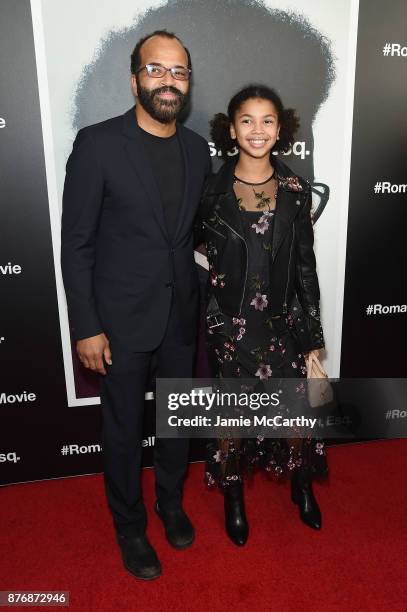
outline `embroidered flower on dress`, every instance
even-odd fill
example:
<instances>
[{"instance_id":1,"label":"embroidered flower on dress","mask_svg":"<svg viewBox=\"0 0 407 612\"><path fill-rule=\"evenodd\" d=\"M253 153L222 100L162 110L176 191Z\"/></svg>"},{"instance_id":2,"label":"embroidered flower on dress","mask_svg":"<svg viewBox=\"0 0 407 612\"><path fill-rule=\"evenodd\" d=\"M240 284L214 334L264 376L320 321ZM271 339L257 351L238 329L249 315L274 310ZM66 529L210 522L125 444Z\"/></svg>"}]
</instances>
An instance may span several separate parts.
<instances>
[{"instance_id":1,"label":"embroidered flower on dress","mask_svg":"<svg viewBox=\"0 0 407 612\"><path fill-rule=\"evenodd\" d=\"M324 454L324 443L318 442L317 442L315 446L315 451L316 453L321 455Z\"/></svg>"},{"instance_id":2,"label":"embroidered flower on dress","mask_svg":"<svg viewBox=\"0 0 407 612\"><path fill-rule=\"evenodd\" d=\"M296 467L295 462L292 457L291 455L287 463L287 468L291 471Z\"/></svg>"},{"instance_id":3,"label":"embroidered flower on dress","mask_svg":"<svg viewBox=\"0 0 407 612\"><path fill-rule=\"evenodd\" d=\"M257 310L263 311L263 310L268 304L268 302L266 294L261 294L257 292L255 297L250 303L250 305L255 306L253 307Z\"/></svg>"},{"instance_id":4,"label":"embroidered flower on dress","mask_svg":"<svg viewBox=\"0 0 407 612\"><path fill-rule=\"evenodd\" d=\"M225 284L224 280L223 279L225 278L225 274L217 274L212 265L210 268L210 281L212 285L213 286L217 286L220 288L224 288Z\"/></svg>"},{"instance_id":5,"label":"embroidered flower on dress","mask_svg":"<svg viewBox=\"0 0 407 612\"><path fill-rule=\"evenodd\" d=\"M237 474L232 474L234 475L230 475L226 476L225 480L226 480L225 484L229 484L229 481L240 481L241 479L241 477Z\"/></svg>"},{"instance_id":6,"label":"embroidered flower on dress","mask_svg":"<svg viewBox=\"0 0 407 612\"><path fill-rule=\"evenodd\" d=\"M227 457L227 451L217 450L213 456L213 458L215 461L216 462L223 462L225 461Z\"/></svg>"},{"instance_id":7,"label":"embroidered flower on dress","mask_svg":"<svg viewBox=\"0 0 407 612\"><path fill-rule=\"evenodd\" d=\"M263 380L268 378L272 376L272 371L270 365L261 363L258 369L254 375L259 376L260 380Z\"/></svg>"},{"instance_id":8,"label":"embroidered flower on dress","mask_svg":"<svg viewBox=\"0 0 407 612\"><path fill-rule=\"evenodd\" d=\"M301 185L297 176L289 176L287 177L280 177L279 182L279 186L289 190L297 192L299 191L303 191L303 187Z\"/></svg>"},{"instance_id":9,"label":"embroidered flower on dress","mask_svg":"<svg viewBox=\"0 0 407 612\"><path fill-rule=\"evenodd\" d=\"M205 474L205 477L207 486L213 486L217 483L216 482L214 478L211 474L211 473L207 471Z\"/></svg>"},{"instance_id":10,"label":"embroidered flower on dress","mask_svg":"<svg viewBox=\"0 0 407 612\"><path fill-rule=\"evenodd\" d=\"M269 224L267 220L262 217L263 218L260 218L258 222L251 225L252 228L256 230L256 234L260 234L259 233L263 235L265 231L269 229Z\"/></svg>"},{"instance_id":11,"label":"embroidered flower on dress","mask_svg":"<svg viewBox=\"0 0 407 612\"><path fill-rule=\"evenodd\" d=\"M268 218L272 217L274 215L274 211L264 211L262 215L259 219L257 223L252 224L251 227L256 230L256 234L260 234L259 233L263 235L269 228L269 223Z\"/></svg>"}]
</instances>

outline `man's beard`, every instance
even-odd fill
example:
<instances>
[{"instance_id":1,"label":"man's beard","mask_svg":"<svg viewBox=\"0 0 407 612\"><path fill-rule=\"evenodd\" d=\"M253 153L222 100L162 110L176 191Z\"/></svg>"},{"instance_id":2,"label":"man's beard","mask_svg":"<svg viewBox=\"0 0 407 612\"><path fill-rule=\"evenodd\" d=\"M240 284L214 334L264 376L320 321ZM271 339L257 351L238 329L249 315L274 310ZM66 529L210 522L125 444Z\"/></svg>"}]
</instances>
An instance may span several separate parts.
<instances>
[{"instance_id":1,"label":"man's beard","mask_svg":"<svg viewBox=\"0 0 407 612\"><path fill-rule=\"evenodd\" d=\"M170 123L177 118L188 102L189 94L190 93L184 94L173 86L162 86L162 87L150 90L141 86L139 82L137 89L139 103L150 116L161 123L166 124ZM159 99L159 93L170 92L176 94L175 100Z\"/></svg>"}]
</instances>

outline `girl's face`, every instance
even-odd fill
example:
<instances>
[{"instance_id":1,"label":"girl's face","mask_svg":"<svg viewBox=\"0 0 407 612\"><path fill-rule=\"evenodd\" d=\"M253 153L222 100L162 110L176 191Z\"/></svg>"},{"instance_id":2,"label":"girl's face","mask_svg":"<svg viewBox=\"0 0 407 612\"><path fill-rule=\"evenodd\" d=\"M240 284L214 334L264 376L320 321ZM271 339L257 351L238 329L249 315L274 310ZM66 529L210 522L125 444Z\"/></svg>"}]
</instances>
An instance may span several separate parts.
<instances>
[{"instance_id":1,"label":"girl's face","mask_svg":"<svg viewBox=\"0 0 407 612\"><path fill-rule=\"evenodd\" d=\"M236 112L233 123L230 128L231 137L237 140L240 150L251 157L260 158L267 156L276 143L280 128L277 111L273 103L266 99L261 99L253 98L245 101Z\"/></svg>"}]
</instances>

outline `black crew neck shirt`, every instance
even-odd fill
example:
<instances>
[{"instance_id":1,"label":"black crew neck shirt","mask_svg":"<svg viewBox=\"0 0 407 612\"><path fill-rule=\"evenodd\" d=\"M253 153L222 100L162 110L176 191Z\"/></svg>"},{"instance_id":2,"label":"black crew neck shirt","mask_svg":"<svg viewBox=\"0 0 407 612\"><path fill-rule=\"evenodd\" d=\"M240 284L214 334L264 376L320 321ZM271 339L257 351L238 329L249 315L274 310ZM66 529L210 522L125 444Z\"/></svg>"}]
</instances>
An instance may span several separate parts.
<instances>
[{"instance_id":1,"label":"black crew neck shirt","mask_svg":"<svg viewBox=\"0 0 407 612\"><path fill-rule=\"evenodd\" d=\"M146 149L148 156L159 191L161 197L166 225L170 238L174 237L179 212L182 202L184 191L184 163L179 139L177 132L173 135L169 137L160 137L153 135L139 127L145 149Z\"/></svg>"}]
</instances>

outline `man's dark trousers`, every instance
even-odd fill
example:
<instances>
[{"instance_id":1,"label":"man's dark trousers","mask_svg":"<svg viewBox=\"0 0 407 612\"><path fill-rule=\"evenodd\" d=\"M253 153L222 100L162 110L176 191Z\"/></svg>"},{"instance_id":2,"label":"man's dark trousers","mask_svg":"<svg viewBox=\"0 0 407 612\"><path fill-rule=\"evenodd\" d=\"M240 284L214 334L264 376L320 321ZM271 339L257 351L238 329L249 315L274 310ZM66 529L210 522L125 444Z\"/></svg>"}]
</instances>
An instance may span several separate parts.
<instances>
[{"instance_id":1,"label":"man's dark trousers","mask_svg":"<svg viewBox=\"0 0 407 612\"><path fill-rule=\"evenodd\" d=\"M198 281L193 252L193 226L205 180L210 171L210 157L207 141L178 122L176 132L183 161L183 193L172 228L167 226L167 212L149 154L133 108L122 115L79 130L68 160L64 189L61 242L61 263L72 332L75 340L83 340L104 333L110 343L113 365L105 367L109 371L102 381L101 397L104 420L104 452L106 459L106 479L108 499L119 532L138 533L145 528L145 513L140 490L141 441L145 394L151 360L158 359L158 377L190 377L197 329ZM187 464L188 444L185 440L157 441L156 455L157 497L163 510L180 504L183 479Z\"/></svg>"},{"instance_id":2,"label":"man's dark trousers","mask_svg":"<svg viewBox=\"0 0 407 612\"><path fill-rule=\"evenodd\" d=\"M124 535L136 535L144 532L146 525L146 512L142 497L140 478L143 428L144 398L149 378L151 362L154 358L157 367L156 376L166 378L190 378L192 374L195 346L195 342L186 345L181 327L182 321L174 294L172 302L168 323L162 343L153 351L145 352L132 352L127 348L112 344L112 365L107 367L107 375L101 379L101 398L104 423L103 444L105 463L105 479L106 493L117 531ZM155 438L154 458L156 485L156 496L160 506L164 510L178 507L181 503L182 490L188 459L189 439L163 439Z\"/></svg>"}]
</instances>

